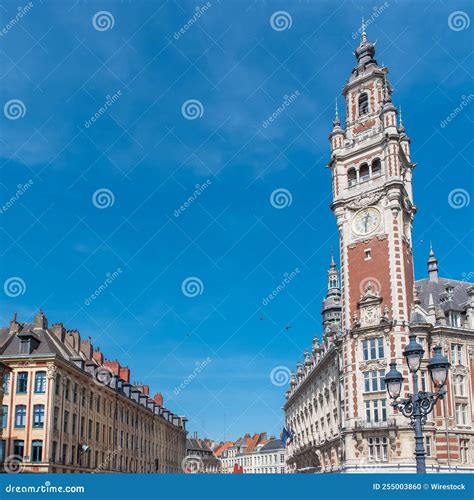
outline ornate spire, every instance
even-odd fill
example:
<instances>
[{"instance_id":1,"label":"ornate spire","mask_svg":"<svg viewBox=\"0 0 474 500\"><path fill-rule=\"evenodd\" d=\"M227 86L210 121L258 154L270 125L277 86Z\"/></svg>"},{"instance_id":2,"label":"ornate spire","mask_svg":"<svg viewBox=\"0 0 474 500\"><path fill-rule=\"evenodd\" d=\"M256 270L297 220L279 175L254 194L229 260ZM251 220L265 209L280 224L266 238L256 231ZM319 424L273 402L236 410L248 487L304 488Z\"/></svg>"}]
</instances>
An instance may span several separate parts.
<instances>
[{"instance_id":1,"label":"ornate spire","mask_svg":"<svg viewBox=\"0 0 474 500\"><path fill-rule=\"evenodd\" d=\"M402 109L400 104L399 109L399 132L404 133L405 131L405 129L403 124L402 113Z\"/></svg>"},{"instance_id":2,"label":"ornate spire","mask_svg":"<svg viewBox=\"0 0 474 500\"><path fill-rule=\"evenodd\" d=\"M338 105L337 98L336 96L335 103L335 117L333 121L333 126L335 127L339 127L340 125L340 121L338 111Z\"/></svg>"},{"instance_id":3,"label":"ornate spire","mask_svg":"<svg viewBox=\"0 0 474 500\"><path fill-rule=\"evenodd\" d=\"M435 255L430 241L430 249L428 263L428 271L429 279L432 281L438 281L438 262Z\"/></svg>"},{"instance_id":4,"label":"ornate spire","mask_svg":"<svg viewBox=\"0 0 474 500\"><path fill-rule=\"evenodd\" d=\"M369 65L378 65L374 58L375 52L375 43L370 42L367 37L366 28L366 24L363 17L362 19L361 28L361 38L359 46L355 49L355 55L359 63L359 67L361 66L365 68Z\"/></svg>"},{"instance_id":5,"label":"ornate spire","mask_svg":"<svg viewBox=\"0 0 474 500\"><path fill-rule=\"evenodd\" d=\"M366 26L365 21L363 16L362 15L361 26L361 44L367 42L367 37L366 30L365 32Z\"/></svg>"},{"instance_id":6,"label":"ornate spire","mask_svg":"<svg viewBox=\"0 0 474 500\"><path fill-rule=\"evenodd\" d=\"M330 265L328 271L328 290L332 292L332 289L339 289L339 277L337 269L335 260L333 255L331 255L331 260Z\"/></svg>"}]
</instances>

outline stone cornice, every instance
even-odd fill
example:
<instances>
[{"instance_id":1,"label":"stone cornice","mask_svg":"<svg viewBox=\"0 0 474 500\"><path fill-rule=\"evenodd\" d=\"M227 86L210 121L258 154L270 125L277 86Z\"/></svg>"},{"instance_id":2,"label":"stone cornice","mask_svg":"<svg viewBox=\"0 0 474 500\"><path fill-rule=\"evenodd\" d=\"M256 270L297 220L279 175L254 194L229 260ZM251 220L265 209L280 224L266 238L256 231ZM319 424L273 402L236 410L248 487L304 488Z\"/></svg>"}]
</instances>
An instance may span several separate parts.
<instances>
[{"instance_id":1,"label":"stone cornice","mask_svg":"<svg viewBox=\"0 0 474 500\"><path fill-rule=\"evenodd\" d=\"M338 350L334 344L333 344L326 353L306 376L300 384L296 388L292 395L288 399L285 404L283 408L286 411L293 402L296 397L302 393L304 389L310 382L314 378L316 373L320 369L327 364L329 358L332 358L333 355L337 355Z\"/></svg>"}]
</instances>

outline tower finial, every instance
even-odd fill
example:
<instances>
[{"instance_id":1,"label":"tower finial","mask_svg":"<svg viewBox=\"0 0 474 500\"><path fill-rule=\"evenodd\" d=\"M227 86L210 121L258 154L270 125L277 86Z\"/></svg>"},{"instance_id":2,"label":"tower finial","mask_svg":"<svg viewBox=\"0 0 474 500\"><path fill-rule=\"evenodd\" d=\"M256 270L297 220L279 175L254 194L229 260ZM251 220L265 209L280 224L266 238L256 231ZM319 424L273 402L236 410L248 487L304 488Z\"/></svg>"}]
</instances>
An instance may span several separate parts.
<instances>
[{"instance_id":1,"label":"tower finial","mask_svg":"<svg viewBox=\"0 0 474 500\"><path fill-rule=\"evenodd\" d=\"M333 121L333 127L340 126L340 121L338 113L338 105L337 98L336 96L335 103L335 117Z\"/></svg>"},{"instance_id":2,"label":"tower finial","mask_svg":"<svg viewBox=\"0 0 474 500\"><path fill-rule=\"evenodd\" d=\"M362 15L361 26L361 43L363 43L367 41L366 26L365 21L363 16Z\"/></svg>"},{"instance_id":3,"label":"tower finial","mask_svg":"<svg viewBox=\"0 0 474 500\"><path fill-rule=\"evenodd\" d=\"M438 281L438 262L434 253L431 242L430 243L430 249L428 263L428 271L429 279L432 281Z\"/></svg>"},{"instance_id":4,"label":"tower finial","mask_svg":"<svg viewBox=\"0 0 474 500\"><path fill-rule=\"evenodd\" d=\"M399 130L400 132L404 132L405 130L403 123L402 112L402 108L400 104L399 109Z\"/></svg>"}]
</instances>

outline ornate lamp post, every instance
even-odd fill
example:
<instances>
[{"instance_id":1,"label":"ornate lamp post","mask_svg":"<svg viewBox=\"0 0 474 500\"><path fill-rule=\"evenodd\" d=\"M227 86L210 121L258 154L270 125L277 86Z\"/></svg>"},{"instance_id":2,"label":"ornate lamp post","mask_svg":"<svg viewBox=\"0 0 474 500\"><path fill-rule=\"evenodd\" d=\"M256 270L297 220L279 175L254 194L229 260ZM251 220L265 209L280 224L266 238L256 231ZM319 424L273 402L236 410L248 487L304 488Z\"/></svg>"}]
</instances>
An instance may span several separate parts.
<instances>
[{"instance_id":1,"label":"ornate lamp post","mask_svg":"<svg viewBox=\"0 0 474 500\"><path fill-rule=\"evenodd\" d=\"M437 393L418 391L418 372L424 352L423 346L416 341L416 335L410 335L408 344L405 348L404 355L413 378L413 394L409 394L407 398L399 399L404 379L402 375L397 369L397 362L390 363L390 370L385 376L385 382L388 394L392 401L391 406L401 411L404 416L410 418L415 434L415 452L417 473L426 473L425 452L423 441L423 426L426 422L427 416L433 409L438 399L443 399L446 392L445 386L450 365L447 358L441 354L441 346L434 347L434 356L428 361L428 369Z\"/></svg>"}]
</instances>

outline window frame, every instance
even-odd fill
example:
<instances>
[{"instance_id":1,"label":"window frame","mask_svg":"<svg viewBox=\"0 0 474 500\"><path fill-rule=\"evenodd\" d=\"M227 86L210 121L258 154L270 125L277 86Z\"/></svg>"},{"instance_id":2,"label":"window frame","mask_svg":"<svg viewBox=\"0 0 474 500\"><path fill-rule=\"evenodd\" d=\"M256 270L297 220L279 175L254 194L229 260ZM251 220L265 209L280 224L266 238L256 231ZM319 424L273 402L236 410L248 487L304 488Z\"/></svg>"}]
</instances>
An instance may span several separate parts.
<instances>
[{"instance_id":1,"label":"window frame","mask_svg":"<svg viewBox=\"0 0 474 500\"><path fill-rule=\"evenodd\" d=\"M37 371L36 373L35 371L34 389L34 393L37 394L42 394L46 393L46 371Z\"/></svg>"},{"instance_id":2,"label":"window frame","mask_svg":"<svg viewBox=\"0 0 474 500\"><path fill-rule=\"evenodd\" d=\"M26 427L27 414L26 405L22 404L18 404L15 406L14 427L16 429L22 429ZM19 421L23 423L19 423L19 422Z\"/></svg>"},{"instance_id":3,"label":"window frame","mask_svg":"<svg viewBox=\"0 0 474 500\"><path fill-rule=\"evenodd\" d=\"M364 91L359 94L358 99L358 114L359 118L369 114L370 113L369 96L368 91Z\"/></svg>"},{"instance_id":4,"label":"window frame","mask_svg":"<svg viewBox=\"0 0 474 500\"><path fill-rule=\"evenodd\" d=\"M45 420L45 405L43 404L35 404L33 407L33 418L32 427L36 429L39 429L44 428Z\"/></svg>"},{"instance_id":5,"label":"window frame","mask_svg":"<svg viewBox=\"0 0 474 500\"><path fill-rule=\"evenodd\" d=\"M24 371L20 372L19 371L17 375L16 386L16 393L19 394L27 394L28 390L28 372Z\"/></svg>"},{"instance_id":6,"label":"window frame","mask_svg":"<svg viewBox=\"0 0 474 500\"><path fill-rule=\"evenodd\" d=\"M32 463L41 463L43 460L43 441L39 439L34 439L36 440L32 440L31 447L31 459ZM37 456L34 455L38 455L39 453L39 457Z\"/></svg>"}]
</instances>

